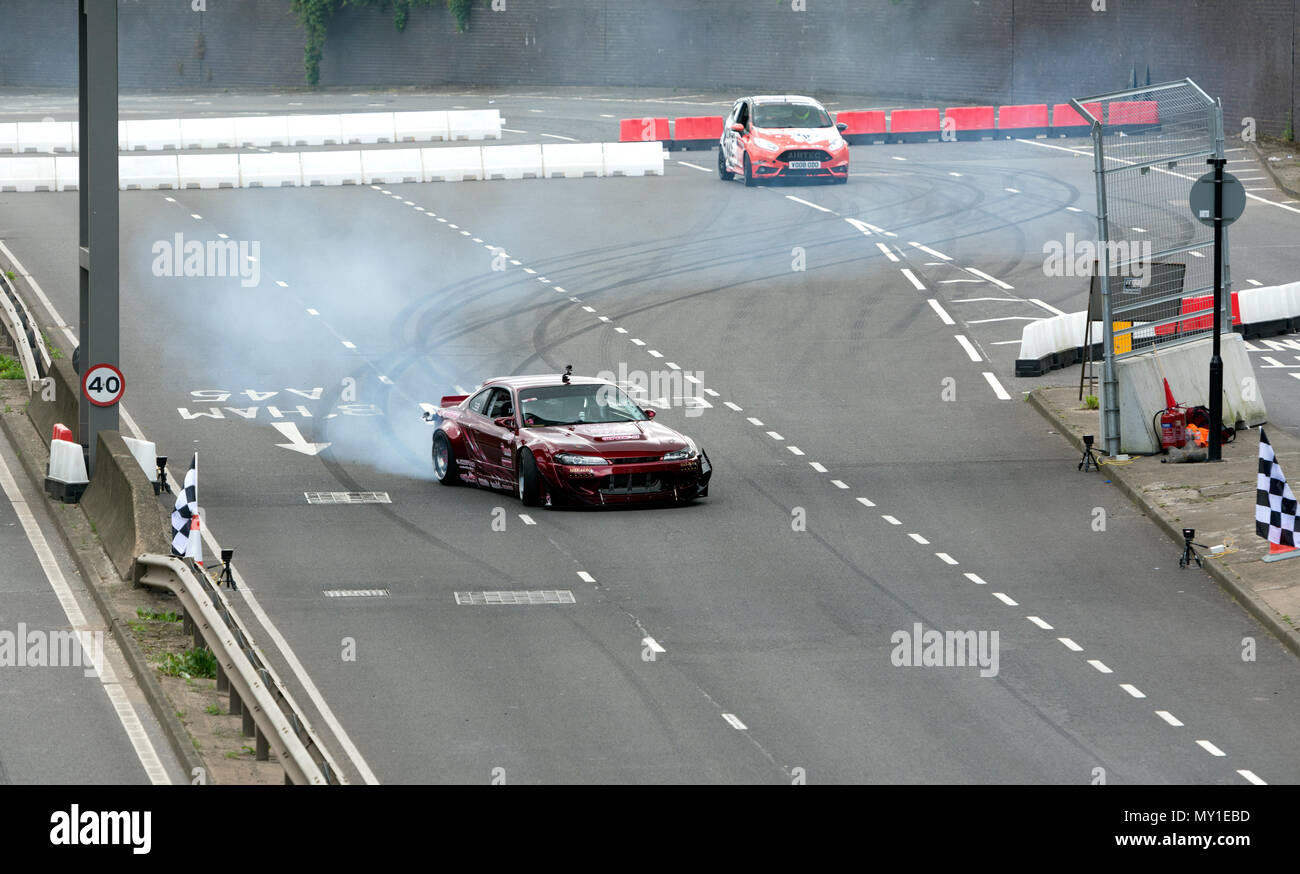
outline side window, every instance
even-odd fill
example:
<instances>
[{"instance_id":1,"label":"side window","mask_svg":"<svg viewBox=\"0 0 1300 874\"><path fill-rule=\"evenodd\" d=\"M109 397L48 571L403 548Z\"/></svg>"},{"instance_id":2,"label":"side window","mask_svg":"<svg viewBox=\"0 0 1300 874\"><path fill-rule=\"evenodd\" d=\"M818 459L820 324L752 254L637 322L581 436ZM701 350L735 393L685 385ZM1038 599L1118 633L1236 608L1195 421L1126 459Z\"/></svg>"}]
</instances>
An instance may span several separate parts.
<instances>
[{"instance_id":1,"label":"side window","mask_svg":"<svg viewBox=\"0 0 1300 874\"><path fill-rule=\"evenodd\" d=\"M749 107L748 103L742 103L736 118L736 122L746 126L747 129L749 125Z\"/></svg>"},{"instance_id":2,"label":"side window","mask_svg":"<svg viewBox=\"0 0 1300 874\"><path fill-rule=\"evenodd\" d=\"M513 407L509 390L502 388L496 388L488 404L486 415L490 418L495 419L500 417L513 415Z\"/></svg>"},{"instance_id":3,"label":"side window","mask_svg":"<svg viewBox=\"0 0 1300 874\"><path fill-rule=\"evenodd\" d=\"M485 389L472 398L468 405L469 410L480 415L484 414L484 410L489 397L495 389Z\"/></svg>"}]
</instances>

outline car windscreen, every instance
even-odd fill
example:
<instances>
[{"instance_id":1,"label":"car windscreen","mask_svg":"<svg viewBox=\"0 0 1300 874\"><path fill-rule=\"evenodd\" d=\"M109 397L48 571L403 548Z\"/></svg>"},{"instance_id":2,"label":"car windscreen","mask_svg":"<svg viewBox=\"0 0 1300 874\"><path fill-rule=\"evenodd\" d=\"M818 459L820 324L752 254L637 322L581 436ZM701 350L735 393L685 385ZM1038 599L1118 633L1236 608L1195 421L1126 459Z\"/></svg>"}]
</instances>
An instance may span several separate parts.
<instances>
[{"instance_id":1,"label":"car windscreen","mask_svg":"<svg viewBox=\"0 0 1300 874\"><path fill-rule=\"evenodd\" d=\"M753 126L760 128L812 128L832 126L832 121L825 110L809 104L789 103L779 104L757 104L754 108Z\"/></svg>"},{"instance_id":2,"label":"car windscreen","mask_svg":"<svg viewBox=\"0 0 1300 874\"><path fill-rule=\"evenodd\" d=\"M519 389L522 420L525 427L594 423L605 423L647 420L647 416L626 394L615 386L606 384L575 384L567 385Z\"/></svg>"}]
</instances>

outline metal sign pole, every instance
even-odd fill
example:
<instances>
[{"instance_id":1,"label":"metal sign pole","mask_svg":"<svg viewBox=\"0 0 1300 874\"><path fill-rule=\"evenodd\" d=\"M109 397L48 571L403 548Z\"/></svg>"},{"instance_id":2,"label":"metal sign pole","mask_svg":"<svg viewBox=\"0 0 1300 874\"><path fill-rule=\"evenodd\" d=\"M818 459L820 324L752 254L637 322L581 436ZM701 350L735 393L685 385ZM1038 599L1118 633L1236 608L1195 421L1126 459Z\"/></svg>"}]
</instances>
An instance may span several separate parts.
<instances>
[{"instance_id":1,"label":"metal sign pole","mask_svg":"<svg viewBox=\"0 0 1300 874\"><path fill-rule=\"evenodd\" d=\"M1217 157L1206 160L1214 169L1214 305L1212 358L1210 362L1209 383L1209 404L1210 418L1208 444L1208 461L1221 461L1223 372L1220 342L1222 325L1223 297L1222 273L1223 235L1223 171L1227 160Z\"/></svg>"},{"instance_id":2,"label":"metal sign pole","mask_svg":"<svg viewBox=\"0 0 1300 874\"><path fill-rule=\"evenodd\" d=\"M96 364L119 365L118 63L118 0L80 0L78 21L79 51L79 110L80 228L79 365L83 372ZM98 407L79 396L79 441L88 451L88 470L93 474L99 431L119 429L117 405Z\"/></svg>"},{"instance_id":3,"label":"metal sign pole","mask_svg":"<svg viewBox=\"0 0 1300 874\"><path fill-rule=\"evenodd\" d=\"M1099 282L1101 290L1102 314L1103 360L1100 405L1102 411L1101 434L1105 453L1113 458L1120 454L1120 433L1117 378L1114 359L1115 353L1110 275L1112 269L1110 253L1105 176L1105 163L1101 124L1098 120L1093 123L1092 135L1094 146L1095 174L1097 181L1097 211L1100 270Z\"/></svg>"}]
</instances>

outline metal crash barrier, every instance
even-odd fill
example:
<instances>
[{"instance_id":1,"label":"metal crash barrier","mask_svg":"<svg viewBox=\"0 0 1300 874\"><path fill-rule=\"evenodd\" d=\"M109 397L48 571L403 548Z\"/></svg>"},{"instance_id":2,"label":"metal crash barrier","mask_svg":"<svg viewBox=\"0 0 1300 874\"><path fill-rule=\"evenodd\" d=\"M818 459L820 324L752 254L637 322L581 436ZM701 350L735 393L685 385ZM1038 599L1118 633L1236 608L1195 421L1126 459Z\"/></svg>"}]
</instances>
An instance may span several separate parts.
<instances>
[{"instance_id":1,"label":"metal crash barrier","mask_svg":"<svg viewBox=\"0 0 1300 874\"><path fill-rule=\"evenodd\" d=\"M276 678L257 653L251 637L222 594L207 576L176 556L142 555L136 559L136 583L173 591L183 605L186 631L193 634L195 644L210 649L217 661L217 691L230 691L230 714L242 714L244 735L256 735L256 759L265 762L273 748L285 773L286 784L340 785L346 782Z\"/></svg>"},{"instance_id":2,"label":"metal crash barrier","mask_svg":"<svg viewBox=\"0 0 1300 874\"><path fill-rule=\"evenodd\" d=\"M0 321L14 342L19 362L23 369L29 394L38 390L49 371L51 363L48 351L39 336L39 329L26 306L5 274L0 271Z\"/></svg>"}]
</instances>

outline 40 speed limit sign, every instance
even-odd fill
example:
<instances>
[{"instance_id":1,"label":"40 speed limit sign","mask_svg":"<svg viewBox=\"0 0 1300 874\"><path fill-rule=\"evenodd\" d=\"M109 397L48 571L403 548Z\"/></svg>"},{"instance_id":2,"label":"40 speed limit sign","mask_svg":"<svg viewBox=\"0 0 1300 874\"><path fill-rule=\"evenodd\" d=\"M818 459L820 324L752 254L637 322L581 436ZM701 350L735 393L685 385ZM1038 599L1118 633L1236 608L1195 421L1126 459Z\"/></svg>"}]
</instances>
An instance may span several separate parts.
<instances>
[{"instance_id":1,"label":"40 speed limit sign","mask_svg":"<svg viewBox=\"0 0 1300 874\"><path fill-rule=\"evenodd\" d=\"M82 376L82 395L92 404L102 407L112 406L120 401L124 391L124 377L119 369L109 364L99 364L89 368Z\"/></svg>"}]
</instances>

